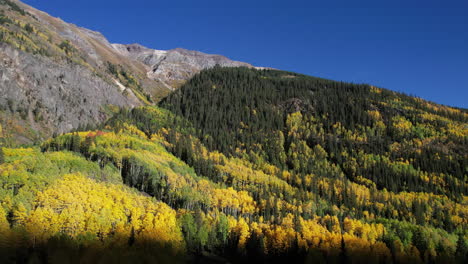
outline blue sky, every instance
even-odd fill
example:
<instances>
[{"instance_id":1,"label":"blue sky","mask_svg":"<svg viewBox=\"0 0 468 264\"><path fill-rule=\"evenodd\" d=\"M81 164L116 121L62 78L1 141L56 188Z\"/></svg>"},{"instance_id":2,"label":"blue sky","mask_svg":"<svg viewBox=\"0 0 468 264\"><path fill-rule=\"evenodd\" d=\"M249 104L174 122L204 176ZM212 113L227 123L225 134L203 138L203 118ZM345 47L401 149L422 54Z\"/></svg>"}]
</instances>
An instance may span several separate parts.
<instances>
[{"instance_id":1,"label":"blue sky","mask_svg":"<svg viewBox=\"0 0 468 264\"><path fill-rule=\"evenodd\" d=\"M290 0L286 1L241 0L229 2L217 0L182 1L136 0L130 1L112 0L84 0L74 1L52 0L24 0L24 2L69 22L101 32L113 43L139 43L155 49L170 49L178 47L224 55L232 59L248 62L258 66L266 66L330 79L361 83L368 83L381 87L403 92L447 105L468 108L468 1L399 1L311 1Z\"/></svg>"}]
</instances>

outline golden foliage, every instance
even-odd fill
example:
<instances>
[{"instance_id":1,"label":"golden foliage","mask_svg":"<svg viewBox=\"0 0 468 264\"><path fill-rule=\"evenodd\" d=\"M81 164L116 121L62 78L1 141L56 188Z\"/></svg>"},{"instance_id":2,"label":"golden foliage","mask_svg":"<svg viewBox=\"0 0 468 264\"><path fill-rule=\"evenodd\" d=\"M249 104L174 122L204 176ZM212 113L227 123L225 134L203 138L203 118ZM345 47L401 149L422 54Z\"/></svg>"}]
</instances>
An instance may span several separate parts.
<instances>
[{"instance_id":1,"label":"golden foliage","mask_svg":"<svg viewBox=\"0 0 468 264\"><path fill-rule=\"evenodd\" d=\"M122 237L130 237L134 231L136 243L149 241L173 245L175 250L182 250L184 246L180 229L176 223L176 212L166 205L135 193L120 185L99 183L79 175L66 175L64 178L38 194L35 203L35 208L25 220L24 226L34 237L34 241L45 242L52 236L62 233L75 238L81 235L90 234L102 241L118 239Z\"/></svg>"}]
</instances>

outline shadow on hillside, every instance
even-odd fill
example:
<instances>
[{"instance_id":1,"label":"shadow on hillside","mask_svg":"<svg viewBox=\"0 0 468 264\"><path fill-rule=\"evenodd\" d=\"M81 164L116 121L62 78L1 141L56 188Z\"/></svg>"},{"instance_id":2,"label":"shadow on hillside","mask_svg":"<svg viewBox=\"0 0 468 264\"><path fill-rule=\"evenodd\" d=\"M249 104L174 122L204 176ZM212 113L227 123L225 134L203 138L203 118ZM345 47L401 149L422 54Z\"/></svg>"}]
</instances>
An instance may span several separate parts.
<instances>
[{"instance_id":1,"label":"shadow on hillside","mask_svg":"<svg viewBox=\"0 0 468 264\"><path fill-rule=\"evenodd\" d=\"M183 250L175 250L172 245L149 241L143 243L133 244L129 241L119 245L114 242L100 242L90 241L82 243L73 240L65 236L51 238L44 244L40 244L32 245L20 240L11 242L2 241L0 248L0 263L4 264L9 263L55 263L59 264L90 263L182 263L187 263L187 257Z\"/></svg>"},{"instance_id":2,"label":"shadow on hillside","mask_svg":"<svg viewBox=\"0 0 468 264\"><path fill-rule=\"evenodd\" d=\"M13 239L8 240L4 237L0 237L0 263L52 263L69 264L82 263L168 263L172 264L183 263L206 263L210 264L231 263L284 263L288 264L297 263L312 263L317 264L326 263L367 264L408 263L412 264L425 263L466 263L467 259L451 256L431 256L424 254L413 255L409 254L389 255L382 255L378 253L369 253L369 249L365 249L351 252L339 249L330 250L328 254L321 250L312 248L307 251L294 248L278 253L272 252L265 254L260 247L247 247L240 252L237 248L237 244L234 240L223 248L214 249L210 252L206 250L195 252L166 243L162 244L156 241L145 241L135 242L132 238L115 236L111 241L101 241L71 238L67 236L52 237L44 244L34 244L29 235L25 233L15 235Z\"/></svg>"}]
</instances>

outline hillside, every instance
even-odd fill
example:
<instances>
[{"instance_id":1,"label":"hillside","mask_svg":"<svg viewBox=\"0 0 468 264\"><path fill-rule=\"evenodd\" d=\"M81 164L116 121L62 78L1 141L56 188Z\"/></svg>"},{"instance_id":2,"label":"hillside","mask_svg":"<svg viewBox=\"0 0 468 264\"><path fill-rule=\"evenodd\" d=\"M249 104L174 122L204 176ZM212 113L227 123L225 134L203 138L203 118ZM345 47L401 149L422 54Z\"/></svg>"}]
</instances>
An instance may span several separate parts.
<instances>
[{"instance_id":1,"label":"hillside","mask_svg":"<svg viewBox=\"0 0 468 264\"><path fill-rule=\"evenodd\" d=\"M466 169L468 165L466 144L468 111L438 105L416 98L367 85L358 85L343 83L278 71L254 71L242 68L206 71L192 79L186 85L163 100L160 105L185 118L195 126L203 143L212 150L218 150L227 155L246 156L255 163L267 162L281 169L288 170L295 174L312 174L317 166L309 157L319 149L330 163L340 166L341 170L329 177L337 177L341 174L354 181L370 182L378 188L396 192L407 191L443 194L459 201L467 194Z\"/></svg>"},{"instance_id":2,"label":"hillside","mask_svg":"<svg viewBox=\"0 0 468 264\"><path fill-rule=\"evenodd\" d=\"M112 44L100 33L65 22L15 0L0 0L0 263L412 263L468 263L468 109L450 107L370 85L346 83L266 68L231 60L223 56L182 49L156 50L137 44Z\"/></svg>"},{"instance_id":3,"label":"hillside","mask_svg":"<svg viewBox=\"0 0 468 264\"><path fill-rule=\"evenodd\" d=\"M225 57L180 49L165 51L154 50L137 45L126 45L112 44L100 33L65 22L16 0L0 0L0 121L10 136L9 145L37 143L56 133L68 132L81 127L91 126L101 123L111 116L115 107L131 107L155 103L203 69L212 67L217 64L225 66L243 66L254 67L249 64L233 61Z\"/></svg>"},{"instance_id":4,"label":"hillside","mask_svg":"<svg viewBox=\"0 0 468 264\"><path fill-rule=\"evenodd\" d=\"M3 229L9 260L15 260L19 254L27 260L38 258L43 261L62 262L69 256L76 256L74 261L111 262L114 252L123 261L196 262L220 263L227 262L357 263L464 263L468 253L467 214L467 110L446 107L372 86L349 84L278 71L215 67L201 72L161 102L159 107L149 106L120 110L98 130L65 134L43 142L39 149L4 149L5 161L0 167L3 190L0 198L4 212ZM57 239L68 246L57 247Z\"/></svg>"}]
</instances>

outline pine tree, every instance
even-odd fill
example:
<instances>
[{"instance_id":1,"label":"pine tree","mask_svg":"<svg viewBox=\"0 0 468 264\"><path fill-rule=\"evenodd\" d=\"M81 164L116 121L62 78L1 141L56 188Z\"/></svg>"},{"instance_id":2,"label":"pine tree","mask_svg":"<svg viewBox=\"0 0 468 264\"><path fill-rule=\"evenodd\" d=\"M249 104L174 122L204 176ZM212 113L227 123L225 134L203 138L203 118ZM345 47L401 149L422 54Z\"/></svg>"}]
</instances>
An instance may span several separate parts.
<instances>
[{"instance_id":1,"label":"pine tree","mask_svg":"<svg viewBox=\"0 0 468 264\"><path fill-rule=\"evenodd\" d=\"M343 236L342 234L340 248L339 258L339 262L342 263L349 263L347 250L346 247L345 241Z\"/></svg>"},{"instance_id":2,"label":"pine tree","mask_svg":"<svg viewBox=\"0 0 468 264\"><path fill-rule=\"evenodd\" d=\"M468 246L464 240L463 236L461 234L458 236L456 252L456 256L460 261L467 260L468 260Z\"/></svg>"},{"instance_id":3,"label":"pine tree","mask_svg":"<svg viewBox=\"0 0 468 264\"><path fill-rule=\"evenodd\" d=\"M5 161L3 149L0 145L0 164L3 164Z\"/></svg>"},{"instance_id":4,"label":"pine tree","mask_svg":"<svg viewBox=\"0 0 468 264\"><path fill-rule=\"evenodd\" d=\"M70 151L76 152L80 152L81 142L81 138L78 133L74 133L71 139L71 142Z\"/></svg>"}]
</instances>

